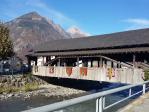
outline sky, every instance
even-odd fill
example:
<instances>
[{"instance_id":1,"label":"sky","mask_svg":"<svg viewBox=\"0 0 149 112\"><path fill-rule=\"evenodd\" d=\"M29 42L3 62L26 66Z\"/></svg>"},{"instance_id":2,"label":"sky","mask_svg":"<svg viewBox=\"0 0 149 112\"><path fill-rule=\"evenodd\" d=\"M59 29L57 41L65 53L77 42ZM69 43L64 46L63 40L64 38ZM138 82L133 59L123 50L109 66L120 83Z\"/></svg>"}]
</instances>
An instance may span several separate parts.
<instances>
[{"instance_id":1,"label":"sky","mask_svg":"<svg viewBox=\"0 0 149 112\"><path fill-rule=\"evenodd\" d=\"M9 21L24 14L34 11L35 11L41 15L53 21L61 26L66 30L71 27L76 27L80 29L80 30L89 34L90 35L95 35L104 34L123 31L144 28L149 28L149 0L2 0L0 3L0 20L7 21Z\"/></svg>"}]
</instances>

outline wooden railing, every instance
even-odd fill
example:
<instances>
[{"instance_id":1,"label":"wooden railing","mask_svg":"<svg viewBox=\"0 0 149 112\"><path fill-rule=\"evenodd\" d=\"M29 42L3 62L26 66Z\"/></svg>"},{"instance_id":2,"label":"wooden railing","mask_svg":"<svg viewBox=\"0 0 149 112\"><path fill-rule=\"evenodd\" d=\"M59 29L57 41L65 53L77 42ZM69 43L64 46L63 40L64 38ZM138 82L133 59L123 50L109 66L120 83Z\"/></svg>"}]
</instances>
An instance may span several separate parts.
<instances>
[{"instance_id":1,"label":"wooden railing","mask_svg":"<svg viewBox=\"0 0 149 112\"><path fill-rule=\"evenodd\" d=\"M50 77L68 78L76 79L89 80L103 81L110 82L118 82L122 83L135 84L144 82L143 77L144 79L144 73L142 69L134 68L135 69L127 68L108 68L90 67L61 67L43 66L34 66L32 70L33 74L36 75Z\"/></svg>"}]
</instances>

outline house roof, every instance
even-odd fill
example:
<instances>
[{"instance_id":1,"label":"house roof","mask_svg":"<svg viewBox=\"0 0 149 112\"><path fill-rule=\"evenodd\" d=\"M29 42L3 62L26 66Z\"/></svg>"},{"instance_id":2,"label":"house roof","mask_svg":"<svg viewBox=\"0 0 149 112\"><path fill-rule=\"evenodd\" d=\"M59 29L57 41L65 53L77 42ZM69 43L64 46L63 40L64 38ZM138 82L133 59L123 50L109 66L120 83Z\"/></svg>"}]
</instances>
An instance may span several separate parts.
<instances>
[{"instance_id":1,"label":"house roof","mask_svg":"<svg viewBox=\"0 0 149 112\"><path fill-rule=\"evenodd\" d=\"M35 47L35 52L54 52L71 51L85 50L88 49L88 50L95 49L105 49L121 47L122 48L124 47L145 45L149 46L149 28L144 29L134 30L128 31L115 33L109 34L99 35L87 37L81 38L75 38L69 39L55 40L47 42L46 42Z\"/></svg>"}]
</instances>

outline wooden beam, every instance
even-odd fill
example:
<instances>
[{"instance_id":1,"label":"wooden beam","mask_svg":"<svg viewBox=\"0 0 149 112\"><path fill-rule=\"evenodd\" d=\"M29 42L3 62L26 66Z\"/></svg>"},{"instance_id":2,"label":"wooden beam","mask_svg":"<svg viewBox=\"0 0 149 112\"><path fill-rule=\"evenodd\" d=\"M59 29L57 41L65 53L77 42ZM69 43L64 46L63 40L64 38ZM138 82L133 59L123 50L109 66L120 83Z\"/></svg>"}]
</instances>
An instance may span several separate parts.
<instances>
[{"instance_id":1,"label":"wooden beam","mask_svg":"<svg viewBox=\"0 0 149 112\"><path fill-rule=\"evenodd\" d=\"M101 56L100 59L100 67L103 67L102 58Z\"/></svg>"}]
</instances>

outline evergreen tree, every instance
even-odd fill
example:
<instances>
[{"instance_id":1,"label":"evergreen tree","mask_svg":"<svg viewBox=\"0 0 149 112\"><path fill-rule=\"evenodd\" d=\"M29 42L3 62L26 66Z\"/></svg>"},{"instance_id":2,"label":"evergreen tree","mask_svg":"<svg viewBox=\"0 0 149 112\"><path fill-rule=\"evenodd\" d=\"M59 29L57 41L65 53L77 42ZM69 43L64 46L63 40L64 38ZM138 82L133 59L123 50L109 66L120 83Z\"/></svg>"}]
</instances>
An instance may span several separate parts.
<instances>
[{"instance_id":1,"label":"evergreen tree","mask_svg":"<svg viewBox=\"0 0 149 112\"><path fill-rule=\"evenodd\" d=\"M13 56L14 54L13 49L13 45L9 37L9 29L7 27L0 23L0 60L4 59L8 59L6 58Z\"/></svg>"}]
</instances>

